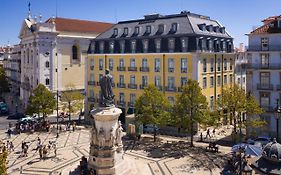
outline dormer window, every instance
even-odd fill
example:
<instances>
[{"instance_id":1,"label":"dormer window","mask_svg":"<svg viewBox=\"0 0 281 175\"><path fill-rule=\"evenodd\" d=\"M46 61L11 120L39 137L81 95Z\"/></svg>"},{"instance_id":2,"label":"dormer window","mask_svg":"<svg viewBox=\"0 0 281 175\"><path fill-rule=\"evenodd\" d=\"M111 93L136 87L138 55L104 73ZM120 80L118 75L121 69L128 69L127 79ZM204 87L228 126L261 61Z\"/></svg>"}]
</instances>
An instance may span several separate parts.
<instances>
[{"instance_id":1,"label":"dormer window","mask_svg":"<svg viewBox=\"0 0 281 175\"><path fill-rule=\"evenodd\" d=\"M171 27L171 31L175 33L177 30L177 23L173 23Z\"/></svg>"},{"instance_id":2,"label":"dormer window","mask_svg":"<svg viewBox=\"0 0 281 175\"><path fill-rule=\"evenodd\" d=\"M138 35L139 33L139 27L138 26L136 27L135 28L134 34Z\"/></svg>"},{"instance_id":3,"label":"dormer window","mask_svg":"<svg viewBox=\"0 0 281 175\"><path fill-rule=\"evenodd\" d=\"M198 26L201 31L206 31L206 24L204 23L199 25Z\"/></svg>"},{"instance_id":4,"label":"dormer window","mask_svg":"<svg viewBox=\"0 0 281 175\"><path fill-rule=\"evenodd\" d=\"M151 26L146 26L146 32L144 33L150 34L151 32Z\"/></svg>"},{"instance_id":5,"label":"dormer window","mask_svg":"<svg viewBox=\"0 0 281 175\"><path fill-rule=\"evenodd\" d=\"M216 26L214 30L216 33L219 33L219 29L220 30L218 26Z\"/></svg>"},{"instance_id":6,"label":"dormer window","mask_svg":"<svg viewBox=\"0 0 281 175\"><path fill-rule=\"evenodd\" d=\"M207 29L209 32L213 32L213 25L209 25L208 24Z\"/></svg>"},{"instance_id":7,"label":"dormer window","mask_svg":"<svg viewBox=\"0 0 281 175\"><path fill-rule=\"evenodd\" d=\"M119 35L118 34L118 30L119 29L115 28L113 34L115 36Z\"/></svg>"},{"instance_id":8,"label":"dormer window","mask_svg":"<svg viewBox=\"0 0 281 175\"><path fill-rule=\"evenodd\" d=\"M164 24L159 24L158 28L158 32L156 33L162 34L164 31Z\"/></svg>"},{"instance_id":9,"label":"dormer window","mask_svg":"<svg viewBox=\"0 0 281 175\"><path fill-rule=\"evenodd\" d=\"M128 28L126 27L125 26L123 35L127 36L128 34Z\"/></svg>"},{"instance_id":10,"label":"dormer window","mask_svg":"<svg viewBox=\"0 0 281 175\"><path fill-rule=\"evenodd\" d=\"M225 34L225 27L221 27L220 30L221 33L224 34Z\"/></svg>"}]
</instances>

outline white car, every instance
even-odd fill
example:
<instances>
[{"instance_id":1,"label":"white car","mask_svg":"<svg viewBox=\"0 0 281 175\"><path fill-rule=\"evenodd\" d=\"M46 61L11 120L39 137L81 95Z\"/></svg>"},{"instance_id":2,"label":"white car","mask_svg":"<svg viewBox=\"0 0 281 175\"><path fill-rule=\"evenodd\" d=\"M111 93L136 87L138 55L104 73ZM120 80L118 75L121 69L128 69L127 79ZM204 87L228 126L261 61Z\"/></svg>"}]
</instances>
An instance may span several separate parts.
<instances>
[{"instance_id":1,"label":"white car","mask_svg":"<svg viewBox=\"0 0 281 175\"><path fill-rule=\"evenodd\" d=\"M156 130L156 132L160 129L156 126L151 124L146 124L148 125L144 125L143 128L143 132L146 133L154 133L154 130Z\"/></svg>"}]
</instances>

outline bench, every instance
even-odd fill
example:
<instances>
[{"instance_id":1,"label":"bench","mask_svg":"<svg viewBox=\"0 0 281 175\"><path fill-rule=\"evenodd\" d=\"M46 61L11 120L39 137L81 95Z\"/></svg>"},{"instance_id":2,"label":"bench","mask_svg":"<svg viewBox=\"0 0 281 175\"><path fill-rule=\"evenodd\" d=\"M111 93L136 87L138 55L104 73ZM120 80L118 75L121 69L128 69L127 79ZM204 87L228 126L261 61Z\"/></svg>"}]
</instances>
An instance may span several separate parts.
<instances>
[{"instance_id":1,"label":"bench","mask_svg":"<svg viewBox=\"0 0 281 175\"><path fill-rule=\"evenodd\" d=\"M218 152L219 147L215 145L217 144L215 143L210 142L208 146L207 145L206 150L215 151L213 152Z\"/></svg>"}]
</instances>

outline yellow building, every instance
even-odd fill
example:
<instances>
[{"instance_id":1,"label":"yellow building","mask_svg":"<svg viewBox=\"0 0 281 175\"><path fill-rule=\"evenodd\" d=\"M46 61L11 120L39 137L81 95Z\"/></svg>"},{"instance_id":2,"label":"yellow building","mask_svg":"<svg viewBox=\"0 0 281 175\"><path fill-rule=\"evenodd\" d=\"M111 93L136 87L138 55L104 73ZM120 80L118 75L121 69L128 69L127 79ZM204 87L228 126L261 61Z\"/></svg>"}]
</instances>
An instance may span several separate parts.
<instances>
[{"instance_id":1,"label":"yellow building","mask_svg":"<svg viewBox=\"0 0 281 175\"><path fill-rule=\"evenodd\" d=\"M180 14L164 16L156 15L147 15L144 19L120 22L99 36L91 42L88 52L86 71L87 71L86 77L87 83L86 87L87 95L86 103L87 108L86 112L98 105L100 94L99 80L104 75L105 69L109 69L114 79L114 84L113 91L115 95L115 104L126 112L131 113L134 106L135 99L139 97L143 92L144 87L152 83L165 93L170 102L174 102L176 94L181 92L181 87L190 79L197 80L208 100L210 107L212 108L220 94L223 87L233 83L234 73L234 54L232 51L232 39L225 30L219 23L207 17L187 12L183 12Z\"/></svg>"}]
</instances>

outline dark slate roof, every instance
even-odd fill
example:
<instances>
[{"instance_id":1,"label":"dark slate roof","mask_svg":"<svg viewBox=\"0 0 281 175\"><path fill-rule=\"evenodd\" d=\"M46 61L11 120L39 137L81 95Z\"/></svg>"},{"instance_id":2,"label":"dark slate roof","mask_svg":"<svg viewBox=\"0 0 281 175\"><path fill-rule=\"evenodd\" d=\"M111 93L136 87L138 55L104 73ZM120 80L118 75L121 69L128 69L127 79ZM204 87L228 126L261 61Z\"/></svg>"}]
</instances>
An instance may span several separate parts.
<instances>
[{"instance_id":1,"label":"dark slate roof","mask_svg":"<svg viewBox=\"0 0 281 175\"><path fill-rule=\"evenodd\" d=\"M219 37L230 38L232 37L226 32L224 33L220 33L205 31L201 31L198 25L205 24L206 26L211 25L215 27L217 26L221 28L224 27L220 23L215 20L213 20L206 16L195 14L188 12L182 12L178 14L162 16L158 14L148 15L143 19L132 20L128 21L122 21L114 25L114 26L98 36L96 39L124 38L141 37L163 36L176 35L203 35ZM159 24L164 24L164 32L161 34L157 34ZM170 30L173 23L177 23L177 30L175 33L171 33ZM145 34L147 24L151 26L151 32L149 35ZM138 35L136 36L134 32L136 26L139 26L140 30ZM125 26L128 28L128 35L125 36L123 35ZM117 27L118 31L118 35L116 36L113 35L114 31Z\"/></svg>"}]
</instances>

